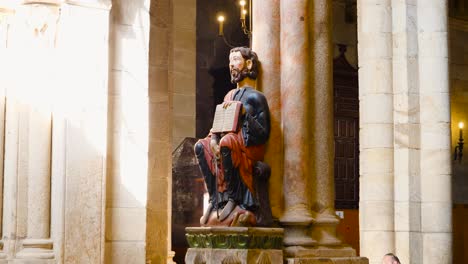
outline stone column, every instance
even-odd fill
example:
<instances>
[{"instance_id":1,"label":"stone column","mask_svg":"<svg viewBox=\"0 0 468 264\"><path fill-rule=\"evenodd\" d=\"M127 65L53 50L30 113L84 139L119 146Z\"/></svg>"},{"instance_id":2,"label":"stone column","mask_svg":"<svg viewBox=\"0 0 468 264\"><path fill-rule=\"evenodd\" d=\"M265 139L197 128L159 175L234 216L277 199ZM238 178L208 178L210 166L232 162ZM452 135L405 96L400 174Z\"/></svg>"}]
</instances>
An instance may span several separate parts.
<instances>
[{"instance_id":1,"label":"stone column","mask_svg":"<svg viewBox=\"0 0 468 264\"><path fill-rule=\"evenodd\" d=\"M172 257L175 253L171 251L171 230L172 176L172 161L173 123L173 115L174 69L174 60L176 56L174 52L173 37L174 32L173 1L167 0L151 1L150 10L150 20L149 57L150 81L148 85L149 99L149 144L148 199L146 245L146 262L159 263L172 263Z\"/></svg>"},{"instance_id":2,"label":"stone column","mask_svg":"<svg viewBox=\"0 0 468 264\"><path fill-rule=\"evenodd\" d=\"M0 200L0 234L2 238L0 242L0 260L4 262L8 254L7 250L11 245L6 237L12 228L9 224L12 219L11 214L13 208L13 204L8 202L8 198L14 197L14 189L7 189L14 186L13 178L5 178L6 172L7 162L5 159L6 141L13 136L7 134L6 125L7 121L5 108L6 100L6 95L8 84L8 70L10 67L11 56L8 56L8 35L11 17L14 16L14 9L2 2L0 2L0 56L3 60L0 60L0 73L0 91L1 95L0 100L0 117L0 131L2 140L0 141L2 145L0 149L3 149L0 155L1 169L0 173L1 177Z\"/></svg>"},{"instance_id":3,"label":"stone column","mask_svg":"<svg viewBox=\"0 0 468 264\"><path fill-rule=\"evenodd\" d=\"M395 247L394 224L394 176L393 121L393 97L392 74L392 12L390 0L375 1L371 0L358 0L358 33L359 73L360 122L360 233L361 255L368 257L371 263L380 263L383 255L389 252L394 252Z\"/></svg>"},{"instance_id":4,"label":"stone column","mask_svg":"<svg viewBox=\"0 0 468 264\"><path fill-rule=\"evenodd\" d=\"M14 10L8 5L0 1L0 57L3 58L0 62L0 70L3 74L0 75L0 144L0 149L4 149L5 145L5 123L6 119L5 117L6 89L7 83L5 79L5 74L9 66L9 62L8 58L7 43L8 34L9 22L10 17L14 14ZM4 192L4 151L0 151L0 237L4 238L3 237L3 228ZM3 252L4 243L3 245L3 238L0 242L0 259L6 257Z\"/></svg>"},{"instance_id":5,"label":"stone column","mask_svg":"<svg viewBox=\"0 0 468 264\"><path fill-rule=\"evenodd\" d=\"M421 240L420 228L421 224L420 209L420 195L421 177L419 164L420 160L419 98L417 25L412 21L416 21L416 6L413 1L392 1L393 58L393 76L394 108L393 112L394 122L394 202L395 252L402 263L422 263Z\"/></svg>"},{"instance_id":6,"label":"stone column","mask_svg":"<svg viewBox=\"0 0 468 264\"><path fill-rule=\"evenodd\" d=\"M61 263L103 263L105 254L105 229L106 175L106 147L108 139L108 100L109 60L110 0L72 0L61 4L59 28L55 42L58 62L55 68L59 80L54 95L53 124L53 152L52 181L55 186L52 193L53 217L51 224L55 251Z\"/></svg>"},{"instance_id":7,"label":"stone column","mask_svg":"<svg viewBox=\"0 0 468 264\"><path fill-rule=\"evenodd\" d=\"M5 167L7 182L16 186L15 192L4 201L11 204L11 210L8 214L13 212L16 219L8 219L12 228L16 230L6 236L20 246L8 249L10 256L20 259L25 258L34 258L49 259L54 258L53 245L51 238L51 202L52 114L52 100L56 77L52 77L56 73L55 68L58 61L55 50L55 43L49 40L56 38L59 9L59 5L52 2L46 5L42 3L16 6L14 20L11 25L12 34L8 36L9 50L12 54L9 67L10 82L7 87L6 119L13 119L7 125L7 129L14 132L13 138L14 145L9 144L5 149L5 160L14 159L15 163L8 163Z\"/></svg>"},{"instance_id":8,"label":"stone column","mask_svg":"<svg viewBox=\"0 0 468 264\"><path fill-rule=\"evenodd\" d=\"M333 83L332 79L333 75L333 57L331 13L332 2L327 0L316 0L311 3L313 20L312 25L312 29L309 33L313 64L311 72L311 101L313 121L311 122L310 135L311 156L310 163L312 168L310 177L311 181L312 210L317 213L316 222L312 228L312 235L317 241L319 245L336 246L342 242L336 238L336 226L339 222L335 214L334 202L335 198L334 185L334 124Z\"/></svg>"},{"instance_id":9,"label":"stone column","mask_svg":"<svg viewBox=\"0 0 468 264\"><path fill-rule=\"evenodd\" d=\"M253 1L253 34L252 48L257 53L260 63L260 76L257 82L257 88L263 92L267 98L270 110L271 123L271 131L265 159L271 168L272 173L269 180L270 188L270 202L273 216L277 218L281 217L283 197L277 190L281 190L283 186L283 139L281 131L281 92L280 55L280 0L275 0L267 1L262 0L258 1Z\"/></svg>"},{"instance_id":10,"label":"stone column","mask_svg":"<svg viewBox=\"0 0 468 264\"><path fill-rule=\"evenodd\" d=\"M148 251L153 247L148 242L148 187L151 167L149 149L150 140L149 136L150 124L149 81L149 71L150 5L149 1L137 1L115 0L112 3L110 33L109 97L109 112L107 176L106 219L106 242L105 263L145 263Z\"/></svg>"},{"instance_id":11,"label":"stone column","mask_svg":"<svg viewBox=\"0 0 468 264\"><path fill-rule=\"evenodd\" d=\"M281 61L281 106L282 128L284 139L284 174L283 178L284 202L284 212L279 221L285 226L285 235L284 242L286 246L311 246L316 243L307 233L307 228L314 220L311 214L309 196L309 184L308 179L311 173L309 163L309 128L308 123L310 119L309 111L306 107L309 103L310 82L309 77L310 65L309 31L310 17L308 13L308 0L292 0L290 1L280 1L281 30L280 35Z\"/></svg>"},{"instance_id":12,"label":"stone column","mask_svg":"<svg viewBox=\"0 0 468 264\"><path fill-rule=\"evenodd\" d=\"M421 147L421 211L422 263L452 263L452 211L451 178L450 111L448 69L447 0L436 0L432 1L418 0L417 4L419 60L420 97Z\"/></svg>"},{"instance_id":13,"label":"stone column","mask_svg":"<svg viewBox=\"0 0 468 264\"><path fill-rule=\"evenodd\" d=\"M38 107L26 107L26 112L21 113L24 115L20 120L20 125L24 130L20 133L19 138L20 144L28 144L19 147L24 151L20 151L19 178L24 185L20 187L24 192L26 200L27 222L25 226L26 235L28 239L48 239L50 236L50 220L51 170L51 144L52 130L51 109L50 105L41 109Z\"/></svg>"}]
</instances>

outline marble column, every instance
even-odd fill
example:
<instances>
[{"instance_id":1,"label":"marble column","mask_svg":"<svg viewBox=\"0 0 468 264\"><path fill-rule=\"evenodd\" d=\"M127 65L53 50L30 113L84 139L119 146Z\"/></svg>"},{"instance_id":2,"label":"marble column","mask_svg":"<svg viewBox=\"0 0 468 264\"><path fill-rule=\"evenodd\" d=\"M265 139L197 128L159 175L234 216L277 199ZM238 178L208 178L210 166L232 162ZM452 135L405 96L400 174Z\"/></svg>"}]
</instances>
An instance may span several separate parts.
<instances>
[{"instance_id":1,"label":"marble column","mask_svg":"<svg viewBox=\"0 0 468 264\"><path fill-rule=\"evenodd\" d=\"M272 173L269 180L270 188L270 203L274 218L280 218L283 205L283 199L282 192L276 191L282 189L283 185L283 139L281 131L281 92L280 55L280 15L280 0L262 1L253 1L253 33L252 48L257 53L260 63L260 74L257 83L257 88L263 92L267 98L270 110L271 124L271 131L265 160L271 168Z\"/></svg>"},{"instance_id":2,"label":"marble column","mask_svg":"<svg viewBox=\"0 0 468 264\"><path fill-rule=\"evenodd\" d=\"M394 218L394 187L393 106L392 64L392 17L391 0L376 1L372 0L358 0L357 4L358 12L358 34L359 76L360 122L360 231L361 256L369 257L370 263L380 263L384 254L395 251Z\"/></svg>"},{"instance_id":3,"label":"marble column","mask_svg":"<svg viewBox=\"0 0 468 264\"><path fill-rule=\"evenodd\" d=\"M280 1L280 14L281 28L280 37L281 59L281 104L282 130L284 138L284 174L283 178L284 202L284 212L279 222L285 226L285 235L284 242L286 246L311 246L316 243L307 233L307 228L314 220L310 211L309 187L310 167L308 162L310 153L308 143L310 134L308 125L310 118L309 112L306 107L309 103L310 82L309 78L310 64L309 26L311 17L308 12L308 1L304 0Z\"/></svg>"},{"instance_id":4,"label":"marble column","mask_svg":"<svg viewBox=\"0 0 468 264\"><path fill-rule=\"evenodd\" d=\"M393 60L393 87L394 99L393 103L394 131L394 203L395 251L402 263L422 263L420 227L421 223L420 210L420 195L421 177L419 164L420 160L420 148L419 99L418 62L417 25L412 21L416 21L416 6L413 1L392 1Z\"/></svg>"},{"instance_id":5,"label":"marble column","mask_svg":"<svg viewBox=\"0 0 468 264\"><path fill-rule=\"evenodd\" d=\"M447 0L436 0L432 1L418 0L416 4L418 21L417 26L417 41L419 49L420 114L421 132L421 228L422 238L422 263L452 263L452 206L451 183L451 153L450 110L448 70Z\"/></svg>"},{"instance_id":6,"label":"marble column","mask_svg":"<svg viewBox=\"0 0 468 264\"><path fill-rule=\"evenodd\" d=\"M335 214L334 202L335 198L334 185L334 137L333 84L333 67L332 65L333 57L331 13L332 2L325 0L316 0L311 3L312 7L312 18L313 16L312 28L309 33L312 57L311 76L311 109L313 117L310 130L311 164L311 173L310 177L311 181L312 210L316 212L316 222L312 227L312 235L317 241L319 245L334 246L338 245L342 242L336 238L336 226L339 222Z\"/></svg>"}]
</instances>

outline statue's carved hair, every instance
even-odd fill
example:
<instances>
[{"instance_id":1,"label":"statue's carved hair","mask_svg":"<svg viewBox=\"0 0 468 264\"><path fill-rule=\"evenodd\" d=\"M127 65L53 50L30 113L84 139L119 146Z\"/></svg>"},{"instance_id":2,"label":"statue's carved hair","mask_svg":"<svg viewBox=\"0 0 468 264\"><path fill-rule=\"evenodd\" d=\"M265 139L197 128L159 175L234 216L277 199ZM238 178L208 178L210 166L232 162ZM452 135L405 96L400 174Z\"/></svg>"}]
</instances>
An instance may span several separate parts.
<instances>
[{"instance_id":1,"label":"statue's carved hair","mask_svg":"<svg viewBox=\"0 0 468 264\"><path fill-rule=\"evenodd\" d=\"M254 80L257 78L258 74L258 70L259 64L257 54L248 47L236 47L232 49L231 49L230 53L236 52L240 52L242 56L245 60L251 60L252 62L252 66L249 72L248 73L248 77Z\"/></svg>"}]
</instances>

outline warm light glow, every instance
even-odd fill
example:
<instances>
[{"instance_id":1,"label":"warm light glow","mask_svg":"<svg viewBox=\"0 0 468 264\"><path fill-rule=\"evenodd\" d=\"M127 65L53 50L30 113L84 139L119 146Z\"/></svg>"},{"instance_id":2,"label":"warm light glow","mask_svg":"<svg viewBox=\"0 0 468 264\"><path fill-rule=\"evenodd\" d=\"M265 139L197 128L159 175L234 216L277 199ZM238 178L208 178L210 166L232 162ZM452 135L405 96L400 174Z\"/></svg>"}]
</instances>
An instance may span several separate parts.
<instances>
[{"instance_id":1,"label":"warm light glow","mask_svg":"<svg viewBox=\"0 0 468 264\"><path fill-rule=\"evenodd\" d=\"M239 3L242 7L246 5L246 1L245 0L241 0Z\"/></svg>"},{"instance_id":2,"label":"warm light glow","mask_svg":"<svg viewBox=\"0 0 468 264\"><path fill-rule=\"evenodd\" d=\"M203 196L203 213L206 212L207 209L209 205L209 193L207 192L205 192Z\"/></svg>"},{"instance_id":3,"label":"warm light glow","mask_svg":"<svg viewBox=\"0 0 468 264\"><path fill-rule=\"evenodd\" d=\"M458 127L461 129L465 128L464 127L464 123L463 122L459 122Z\"/></svg>"},{"instance_id":4,"label":"warm light glow","mask_svg":"<svg viewBox=\"0 0 468 264\"><path fill-rule=\"evenodd\" d=\"M223 24L225 20L225 17L222 15L218 15L217 19L219 23L219 29L218 34L219 36L223 36L224 35L223 30Z\"/></svg>"},{"instance_id":5,"label":"warm light glow","mask_svg":"<svg viewBox=\"0 0 468 264\"><path fill-rule=\"evenodd\" d=\"M245 15L247 14L247 10L244 9L243 12L244 16Z\"/></svg>"}]
</instances>

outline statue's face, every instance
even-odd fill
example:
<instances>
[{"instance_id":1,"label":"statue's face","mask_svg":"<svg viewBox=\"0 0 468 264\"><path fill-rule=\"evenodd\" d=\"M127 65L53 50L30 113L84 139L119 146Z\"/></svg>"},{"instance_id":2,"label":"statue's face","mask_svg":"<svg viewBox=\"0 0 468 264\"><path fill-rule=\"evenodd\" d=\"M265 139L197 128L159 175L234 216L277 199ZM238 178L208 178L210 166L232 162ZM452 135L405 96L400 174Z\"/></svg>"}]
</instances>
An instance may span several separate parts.
<instances>
[{"instance_id":1,"label":"statue's face","mask_svg":"<svg viewBox=\"0 0 468 264\"><path fill-rule=\"evenodd\" d=\"M231 78L231 82L233 83L237 83L243 80L247 75L249 70L246 64L247 64L240 51L238 51L230 53L229 58L230 61L229 66Z\"/></svg>"},{"instance_id":2,"label":"statue's face","mask_svg":"<svg viewBox=\"0 0 468 264\"><path fill-rule=\"evenodd\" d=\"M231 72L232 70L233 69L242 70L244 67L245 61L240 51L238 51L230 53L229 58L230 62L229 65Z\"/></svg>"}]
</instances>

